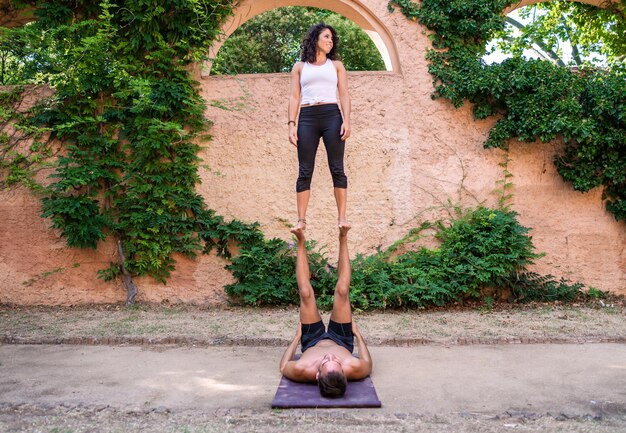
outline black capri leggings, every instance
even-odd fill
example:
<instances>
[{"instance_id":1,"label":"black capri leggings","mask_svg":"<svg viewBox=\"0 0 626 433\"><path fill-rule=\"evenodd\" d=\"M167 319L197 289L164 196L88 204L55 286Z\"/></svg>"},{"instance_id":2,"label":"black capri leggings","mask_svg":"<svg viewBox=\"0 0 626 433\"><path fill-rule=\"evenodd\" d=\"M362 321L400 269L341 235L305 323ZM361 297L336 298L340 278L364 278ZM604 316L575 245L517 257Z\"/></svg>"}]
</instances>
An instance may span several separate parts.
<instances>
[{"instance_id":1,"label":"black capri leggings","mask_svg":"<svg viewBox=\"0 0 626 433\"><path fill-rule=\"evenodd\" d=\"M347 188L347 178L344 172L344 156L345 142L341 140L341 127L343 120L337 104L324 104L302 107L300 110L298 128L298 148L299 174L296 185L296 192L309 190L314 169L316 153L321 136L325 145L330 170L335 188Z\"/></svg>"}]
</instances>

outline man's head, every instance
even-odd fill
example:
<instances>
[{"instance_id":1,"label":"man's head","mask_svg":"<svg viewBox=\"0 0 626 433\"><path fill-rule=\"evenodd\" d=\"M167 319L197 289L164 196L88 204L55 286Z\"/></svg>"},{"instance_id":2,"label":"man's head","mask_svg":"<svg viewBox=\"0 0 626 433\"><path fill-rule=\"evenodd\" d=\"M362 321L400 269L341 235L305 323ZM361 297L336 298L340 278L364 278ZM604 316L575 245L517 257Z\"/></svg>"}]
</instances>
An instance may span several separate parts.
<instances>
[{"instance_id":1,"label":"man's head","mask_svg":"<svg viewBox=\"0 0 626 433\"><path fill-rule=\"evenodd\" d=\"M334 354L327 354L322 359L316 376L321 395L328 398L335 398L342 397L345 393L347 385L347 380L339 360Z\"/></svg>"}]
</instances>

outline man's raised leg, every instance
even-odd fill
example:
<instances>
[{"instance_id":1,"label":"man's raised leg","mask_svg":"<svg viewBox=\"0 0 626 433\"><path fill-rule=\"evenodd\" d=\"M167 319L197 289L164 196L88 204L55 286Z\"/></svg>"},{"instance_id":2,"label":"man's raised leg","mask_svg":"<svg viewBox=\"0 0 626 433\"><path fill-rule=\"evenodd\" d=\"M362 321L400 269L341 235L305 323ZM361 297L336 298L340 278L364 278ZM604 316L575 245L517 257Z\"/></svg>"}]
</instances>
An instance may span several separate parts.
<instances>
[{"instance_id":1,"label":"man's raised leg","mask_svg":"<svg viewBox=\"0 0 626 433\"><path fill-rule=\"evenodd\" d=\"M351 275L351 267L347 241L347 234L350 228L349 226L342 226L339 230L339 248L338 279L334 292L333 307L331 315L331 320L338 323L350 323L352 320L351 308L349 295Z\"/></svg>"},{"instance_id":2,"label":"man's raised leg","mask_svg":"<svg viewBox=\"0 0 626 433\"><path fill-rule=\"evenodd\" d=\"M304 234L302 230L294 232L298 242L297 250L296 277L300 299L300 322L303 324L312 324L320 321L321 319L316 303L314 292L310 282L310 271L309 267Z\"/></svg>"}]
</instances>

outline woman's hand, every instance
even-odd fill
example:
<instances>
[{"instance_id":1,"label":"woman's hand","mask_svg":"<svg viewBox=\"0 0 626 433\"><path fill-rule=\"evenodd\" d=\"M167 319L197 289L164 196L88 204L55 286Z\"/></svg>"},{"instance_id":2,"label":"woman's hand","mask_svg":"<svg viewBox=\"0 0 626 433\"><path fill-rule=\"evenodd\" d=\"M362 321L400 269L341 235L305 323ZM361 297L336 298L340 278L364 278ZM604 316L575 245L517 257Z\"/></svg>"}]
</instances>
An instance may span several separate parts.
<instances>
[{"instance_id":1,"label":"woman's hand","mask_svg":"<svg viewBox=\"0 0 626 433\"><path fill-rule=\"evenodd\" d=\"M350 123L344 121L344 122L341 127L341 140L344 141L348 138L350 137L351 131Z\"/></svg>"},{"instance_id":2,"label":"woman's hand","mask_svg":"<svg viewBox=\"0 0 626 433\"><path fill-rule=\"evenodd\" d=\"M297 127L293 123L289 123L289 139L290 143L297 147L298 138L297 133Z\"/></svg>"}]
</instances>

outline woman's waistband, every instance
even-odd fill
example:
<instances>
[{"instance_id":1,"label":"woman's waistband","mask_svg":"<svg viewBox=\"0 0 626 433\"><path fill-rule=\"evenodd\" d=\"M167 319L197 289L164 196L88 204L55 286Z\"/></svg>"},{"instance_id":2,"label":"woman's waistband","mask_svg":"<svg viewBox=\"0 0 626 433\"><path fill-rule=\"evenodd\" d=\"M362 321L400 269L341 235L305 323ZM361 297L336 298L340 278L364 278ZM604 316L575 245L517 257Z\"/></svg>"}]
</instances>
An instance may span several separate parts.
<instances>
[{"instance_id":1,"label":"woman's waistband","mask_svg":"<svg viewBox=\"0 0 626 433\"><path fill-rule=\"evenodd\" d=\"M300 110L300 114L312 114L330 112L335 111L339 111L339 107L337 103L330 103L326 104L318 104L305 106L301 106Z\"/></svg>"}]
</instances>

